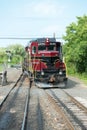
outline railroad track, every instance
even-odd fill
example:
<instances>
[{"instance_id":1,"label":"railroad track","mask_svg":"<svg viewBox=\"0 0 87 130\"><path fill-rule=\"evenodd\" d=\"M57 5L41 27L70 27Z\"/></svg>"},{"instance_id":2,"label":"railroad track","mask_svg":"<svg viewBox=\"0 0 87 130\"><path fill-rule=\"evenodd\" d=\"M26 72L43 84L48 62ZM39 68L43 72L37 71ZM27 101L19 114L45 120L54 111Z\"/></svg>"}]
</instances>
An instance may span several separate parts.
<instances>
[{"instance_id":1,"label":"railroad track","mask_svg":"<svg viewBox=\"0 0 87 130\"><path fill-rule=\"evenodd\" d=\"M13 87L9 92L8 94L3 101L0 107L0 129L9 130L15 130L15 129L17 130L22 129L20 130L25 130L25 126L27 117L27 111L29 99L28 100L29 96L29 91L30 89L29 82L30 81L26 82L26 79L22 74L19 79L17 81Z\"/></svg>"},{"instance_id":2,"label":"railroad track","mask_svg":"<svg viewBox=\"0 0 87 130\"><path fill-rule=\"evenodd\" d=\"M48 128L51 130L58 130L58 128L61 130L86 130L87 128L87 122L86 124L87 118L87 109L84 107L79 103L70 95L62 89L46 89L46 90L36 87L34 83L30 84L32 83L28 80L30 79L24 75L21 75L21 76L17 81L13 87L10 91L7 97L4 101L0 107L0 129L9 130L33 130L47 130Z\"/></svg>"},{"instance_id":3,"label":"railroad track","mask_svg":"<svg viewBox=\"0 0 87 130\"><path fill-rule=\"evenodd\" d=\"M31 99L30 96L32 96L31 83L29 80L29 78L24 74L25 75L21 75L20 77L12 88L7 95L3 101L0 107L0 130L2 129L7 130L31 130L31 128L35 129L42 130L43 126L42 125L42 115L40 107L40 103L38 94L37 92L35 99L34 98L35 102L35 105L34 103L32 107L33 96ZM31 121L35 120L33 125L33 123L31 123ZM30 126L30 123L32 124ZM30 91L31 89L31 93Z\"/></svg>"},{"instance_id":4,"label":"railroad track","mask_svg":"<svg viewBox=\"0 0 87 130\"><path fill-rule=\"evenodd\" d=\"M53 102L56 107L56 109L58 108L60 112L61 110L61 115L62 113L66 121L68 121L69 126L71 130L73 129L74 130L74 129L77 130L87 130L87 108L86 108L80 103L70 95L66 92L63 90L58 89L58 91L54 90L50 89L52 90L48 90L46 91L49 99L51 101L52 99L52 104Z\"/></svg>"}]
</instances>

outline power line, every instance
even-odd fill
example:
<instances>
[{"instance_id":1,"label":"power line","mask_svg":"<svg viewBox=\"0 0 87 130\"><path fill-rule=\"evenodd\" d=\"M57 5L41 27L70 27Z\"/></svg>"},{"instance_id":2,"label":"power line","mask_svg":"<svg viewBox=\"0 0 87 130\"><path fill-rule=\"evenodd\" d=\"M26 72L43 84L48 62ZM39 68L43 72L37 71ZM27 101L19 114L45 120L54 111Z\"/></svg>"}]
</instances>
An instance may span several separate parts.
<instances>
[{"instance_id":1,"label":"power line","mask_svg":"<svg viewBox=\"0 0 87 130\"><path fill-rule=\"evenodd\" d=\"M4 39L8 40L6 39L18 40L28 40L33 38L29 38L25 37L26 38L18 37L0 37L0 39Z\"/></svg>"},{"instance_id":2,"label":"power line","mask_svg":"<svg viewBox=\"0 0 87 130\"><path fill-rule=\"evenodd\" d=\"M2 39L5 40L10 40L8 39L13 40L27 40L40 38L42 37L34 37L36 38L32 37L31 38L29 37L0 37L1 41ZM54 37L57 39L62 39L62 37ZM48 36L48 38L49 38L49 37Z\"/></svg>"}]
</instances>

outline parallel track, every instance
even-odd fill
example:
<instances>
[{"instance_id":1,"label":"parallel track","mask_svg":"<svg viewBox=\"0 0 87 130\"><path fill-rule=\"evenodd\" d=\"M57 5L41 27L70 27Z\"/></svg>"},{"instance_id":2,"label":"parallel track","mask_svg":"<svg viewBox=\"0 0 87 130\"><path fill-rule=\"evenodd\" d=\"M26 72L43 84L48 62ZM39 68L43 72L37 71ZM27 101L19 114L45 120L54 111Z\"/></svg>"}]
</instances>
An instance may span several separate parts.
<instances>
[{"instance_id":1,"label":"parallel track","mask_svg":"<svg viewBox=\"0 0 87 130\"><path fill-rule=\"evenodd\" d=\"M87 128L87 108L86 108L80 103L70 95L67 93L63 91L65 93L63 94L67 96L66 97L65 99L58 95L56 91L54 90L49 90L47 93L48 96L51 101L52 99L52 102L57 106L55 107L61 108L59 109L63 112L60 112L64 114L63 115L67 117L70 122L69 124L72 124L73 127L70 128L73 129L73 128L79 130L86 130Z\"/></svg>"}]
</instances>

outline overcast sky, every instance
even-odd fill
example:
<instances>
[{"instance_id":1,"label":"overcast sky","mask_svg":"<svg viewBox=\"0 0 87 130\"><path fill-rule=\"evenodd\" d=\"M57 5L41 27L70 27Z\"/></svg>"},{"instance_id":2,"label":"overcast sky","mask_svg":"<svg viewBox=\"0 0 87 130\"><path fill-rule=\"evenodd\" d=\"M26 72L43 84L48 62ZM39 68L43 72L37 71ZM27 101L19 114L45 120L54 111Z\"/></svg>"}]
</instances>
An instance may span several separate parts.
<instances>
[{"instance_id":1,"label":"overcast sky","mask_svg":"<svg viewBox=\"0 0 87 130\"><path fill-rule=\"evenodd\" d=\"M56 37L63 37L61 36L65 34L65 29L70 23L75 22L77 21L76 16L82 16L87 14L87 0L82 0L84 1L78 0L0 0L0 38L5 37L19 37L23 38L27 37L31 38L51 36L55 33ZM9 44L20 43L25 46L27 45L28 40L6 40L0 39L0 47L5 47L9 45Z\"/></svg>"}]
</instances>

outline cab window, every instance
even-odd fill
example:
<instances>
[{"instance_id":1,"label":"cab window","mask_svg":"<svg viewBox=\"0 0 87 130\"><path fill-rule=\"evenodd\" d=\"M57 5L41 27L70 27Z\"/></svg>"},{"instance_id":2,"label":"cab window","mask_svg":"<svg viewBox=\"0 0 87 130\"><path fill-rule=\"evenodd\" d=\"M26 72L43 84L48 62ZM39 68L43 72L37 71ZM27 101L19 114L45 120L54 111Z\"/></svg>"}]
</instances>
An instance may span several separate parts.
<instances>
[{"instance_id":1,"label":"cab window","mask_svg":"<svg viewBox=\"0 0 87 130\"><path fill-rule=\"evenodd\" d=\"M36 46L33 46L32 49L32 54L35 54L36 52Z\"/></svg>"}]
</instances>

